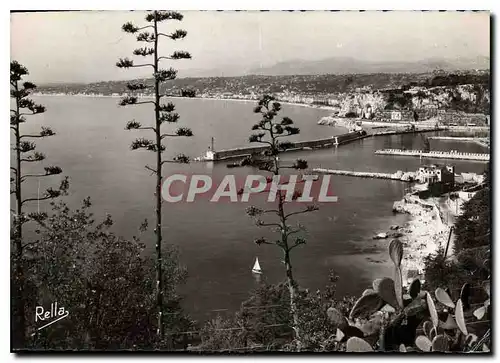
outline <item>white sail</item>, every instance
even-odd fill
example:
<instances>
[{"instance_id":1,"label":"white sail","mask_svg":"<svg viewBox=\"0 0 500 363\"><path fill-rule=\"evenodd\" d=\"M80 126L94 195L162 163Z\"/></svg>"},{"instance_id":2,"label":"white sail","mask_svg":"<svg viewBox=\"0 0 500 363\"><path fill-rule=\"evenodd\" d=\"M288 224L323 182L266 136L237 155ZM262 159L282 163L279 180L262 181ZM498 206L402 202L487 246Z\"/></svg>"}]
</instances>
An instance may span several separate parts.
<instances>
[{"instance_id":1,"label":"white sail","mask_svg":"<svg viewBox=\"0 0 500 363\"><path fill-rule=\"evenodd\" d=\"M252 270L253 273L256 273L261 274L262 272L258 259L258 257L256 257L256 260Z\"/></svg>"}]
</instances>

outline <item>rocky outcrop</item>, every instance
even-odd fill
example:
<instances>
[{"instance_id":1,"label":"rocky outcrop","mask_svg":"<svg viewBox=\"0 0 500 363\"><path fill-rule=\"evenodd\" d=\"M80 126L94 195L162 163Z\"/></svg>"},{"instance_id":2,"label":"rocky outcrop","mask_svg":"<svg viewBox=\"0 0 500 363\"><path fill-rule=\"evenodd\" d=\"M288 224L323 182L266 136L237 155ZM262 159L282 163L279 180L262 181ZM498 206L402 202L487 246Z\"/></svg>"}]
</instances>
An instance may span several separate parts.
<instances>
[{"instance_id":1,"label":"rocky outcrop","mask_svg":"<svg viewBox=\"0 0 500 363\"><path fill-rule=\"evenodd\" d=\"M381 93L376 91L372 93L356 93L348 95L340 104L340 110L338 116L343 117L351 115L355 115L356 117L370 119L378 110L383 110L387 103Z\"/></svg>"}]
</instances>

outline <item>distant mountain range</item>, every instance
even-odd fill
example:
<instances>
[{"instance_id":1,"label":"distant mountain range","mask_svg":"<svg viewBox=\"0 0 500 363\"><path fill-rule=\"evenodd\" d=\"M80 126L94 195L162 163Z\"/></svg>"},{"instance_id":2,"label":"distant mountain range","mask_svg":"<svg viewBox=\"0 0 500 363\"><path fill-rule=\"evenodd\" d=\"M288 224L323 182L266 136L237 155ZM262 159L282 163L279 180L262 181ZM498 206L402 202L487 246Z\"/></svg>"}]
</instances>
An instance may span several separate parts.
<instances>
[{"instance_id":1,"label":"distant mountain range","mask_svg":"<svg viewBox=\"0 0 500 363\"><path fill-rule=\"evenodd\" d=\"M348 57L335 57L319 60L310 61L308 60L292 60L284 62L280 62L270 66L258 67L246 67L233 64L211 69L190 69L179 71L179 77L229 77L249 75L309 75L332 74L362 74L385 73L422 73L431 72L436 70L453 71L473 70L475 69L486 70L490 68L490 57L479 56L474 58L431 58L418 61L399 61L387 62L365 61Z\"/></svg>"},{"instance_id":2,"label":"distant mountain range","mask_svg":"<svg viewBox=\"0 0 500 363\"><path fill-rule=\"evenodd\" d=\"M349 75L358 74L362 75L377 74L420 74L431 73L437 70L442 70L447 72L475 70L490 71L490 57L479 56L474 58L430 58L419 61L372 62L346 57L336 57L313 61L305 60L292 60L284 62L280 62L270 66L245 66L238 64L227 64L216 68L206 69L185 69L179 70L178 79L221 77L238 77L254 75L259 76L288 76L301 75L305 76L322 75ZM43 86L54 86L65 84L83 85L85 82L57 82L55 83L44 83ZM125 80L102 80L99 82L124 82Z\"/></svg>"},{"instance_id":3,"label":"distant mountain range","mask_svg":"<svg viewBox=\"0 0 500 363\"><path fill-rule=\"evenodd\" d=\"M322 60L312 61L294 60L277 63L273 66L262 68L256 68L249 71L248 74L265 75L293 75L336 74L351 74L356 73L360 74L379 73L423 73L441 69L447 71L479 69L483 70L490 68L490 61L489 57L478 56L474 58L461 58L455 59L431 58L414 62L403 62L399 61L389 62L376 62L364 61L353 58L343 57L328 58Z\"/></svg>"}]
</instances>

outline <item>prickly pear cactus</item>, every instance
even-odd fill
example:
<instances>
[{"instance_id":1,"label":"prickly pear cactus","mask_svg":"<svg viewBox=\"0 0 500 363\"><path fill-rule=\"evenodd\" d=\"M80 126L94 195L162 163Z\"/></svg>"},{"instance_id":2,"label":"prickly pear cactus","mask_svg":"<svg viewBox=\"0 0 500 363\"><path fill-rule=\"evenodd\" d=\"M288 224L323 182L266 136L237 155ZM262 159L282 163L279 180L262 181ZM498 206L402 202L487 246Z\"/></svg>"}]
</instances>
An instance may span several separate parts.
<instances>
[{"instance_id":1,"label":"prickly pear cactus","mask_svg":"<svg viewBox=\"0 0 500 363\"><path fill-rule=\"evenodd\" d=\"M327 314L330 320L338 328L335 340L341 344L347 352L362 352L385 351L408 352L414 351L427 352L478 351L489 352L489 332L480 339L474 334L468 331L466 318L473 316L478 319L482 319L489 313L490 299L486 300L482 306L474 310L469 303L471 288L467 283L462 287L459 300L453 301L448 290L438 288L434 293L437 306L430 292L423 290L420 280L414 279L405 292L402 283L401 263L404 251L402 243L398 240L392 240L389 246L389 254L394 266L394 278L386 277L374 280L372 286L364 291L353 307L348 317L343 316L339 311L333 308L328 309ZM490 297L489 281L483 285L486 292ZM418 327L424 334L417 336Z\"/></svg>"},{"instance_id":2,"label":"prickly pear cactus","mask_svg":"<svg viewBox=\"0 0 500 363\"><path fill-rule=\"evenodd\" d=\"M427 292L427 301L431 320L423 322L422 329L424 334L417 337L415 341L416 347L423 352L475 352L479 351L490 352L486 342L489 338L489 331L479 340L476 335L468 331L466 318L474 316L478 319L481 319L486 305L489 305L489 299L479 308L473 311L469 302L471 291L469 284L464 284L461 290L459 299L454 302L447 291L441 288L437 288L434 295L438 303L443 306L442 311L438 313L438 309L434 303L431 295ZM485 283L485 289L489 297L489 285Z\"/></svg>"},{"instance_id":3,"label":"prickly pear cactus","mask_svg":"<svg viewBox=\"0 0 500 363\"><path fill-rule=\"evenodd\" d=\"M351 352L372 351L376 350L383 351L411 351L411 347L406 348L404 344L411 344L415 340L417 327L427 310L426 294L421 291L420 281L416 280L409 287L408 294L404 295L402 284L401 263L403 255L403 244L398 240L392 240L389 246L389 254L394 266L394 274L393 278L386 277L374 280L371 288L366 289L357 301L351 311L348 318L339 316L338 311L329 309L328 314L330 320L337 325L337 341L346 343L346 351Z\"/></svg>"}]
</instances>

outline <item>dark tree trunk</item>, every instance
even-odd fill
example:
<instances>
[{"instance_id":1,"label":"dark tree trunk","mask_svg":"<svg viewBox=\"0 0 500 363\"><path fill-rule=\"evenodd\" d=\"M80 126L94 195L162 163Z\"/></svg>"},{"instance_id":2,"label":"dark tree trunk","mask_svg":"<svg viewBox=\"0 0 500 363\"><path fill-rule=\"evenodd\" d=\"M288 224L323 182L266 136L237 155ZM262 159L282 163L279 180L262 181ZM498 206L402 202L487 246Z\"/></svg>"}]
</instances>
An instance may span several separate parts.
<instances>
[{"instance_id":1,"label":"dark tree trunk","mask_svg":"<svg viewBox=\"0 0 500 363\"><path fill-rule=\"evenodd\" d=\"M25 348L25 328L26 330L25 313L24 286L23 255L22 234L22 227L23 223L22 210L21 177L20 125L19 121L20 117L19 97L16 97L16 123L15 127L16 151L16 169L15 186L16 206L17 220L15 224L14 244L15 248L14 255L15 266L14 291L13 297L15 297L14 306L14 319L15 325L13 330L14 336L13 342L15 348ZM15 91L18 92L18 82L15 83Z\"/></svg>"},{"instance_id":2,"label":"dark tree trunk","mask_svg":"<svg viewBox=\"0 0 500 363\"><path fill-rule=\"evenodd\" d=\"M160 115L160 83L157 77L155 79L155 110L156 132L157 162L156 171L156 189L155 193L156 201L156 240L157 270L156 274L157 280L157 292L158 324L157 331L160 341L164 336L163 311L163 292L162 269L162 251L161 247L162 243L162 217L161 182L162 178L161 137L160 126L161 128ZM155 12L154 27L154 72L156 77L158 70L158 34L156 14Z\"/></svg>"}]
</instances>

